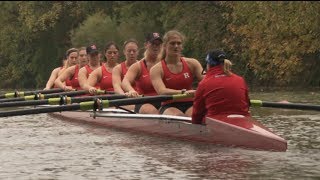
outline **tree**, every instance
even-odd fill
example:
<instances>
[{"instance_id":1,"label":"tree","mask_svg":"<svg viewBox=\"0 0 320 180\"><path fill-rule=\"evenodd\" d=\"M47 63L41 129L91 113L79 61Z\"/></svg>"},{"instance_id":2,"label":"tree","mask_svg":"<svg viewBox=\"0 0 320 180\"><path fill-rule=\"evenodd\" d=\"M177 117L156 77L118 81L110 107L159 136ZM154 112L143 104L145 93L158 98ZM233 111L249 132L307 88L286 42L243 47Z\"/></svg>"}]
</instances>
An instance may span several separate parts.
<instances>
[{"instance_id":1,"label":"tree","mask_svg":"<svg viewBox=\"0 0 320 180\"><path fill-rule=\"evenodd\" d=\"M319 36L320 4L316 2L234 2L227 4L232 8L232 12L230 16L231 22L228 27L231 33L225 40L226 44L236 52L238 52L239 57L246 58L246 62L249 64L259 81L266 85L274 85L274 83L281 85L287 85L296 81L309 67L304 65L311 63L304 59L305 55L318 53L319 41Z\"/></svg>"},{"instance_id":2,"label":"tree","mask_svg":"<svg viewBox=\"0 0 320 180\"><path fill-rule=\"evenodd\" d=\"M116 24L111 18L111 17L101 12L98 12L88 17L78 28L73 30L71 34L71 39L73 46L77 47L84 46L88 46L91 44L95 44L99 47L97 48L103 49L105 45L108 41L114 41L119 43L120 39L119 33L118 33Z\"/></svg>"}]
</instances>

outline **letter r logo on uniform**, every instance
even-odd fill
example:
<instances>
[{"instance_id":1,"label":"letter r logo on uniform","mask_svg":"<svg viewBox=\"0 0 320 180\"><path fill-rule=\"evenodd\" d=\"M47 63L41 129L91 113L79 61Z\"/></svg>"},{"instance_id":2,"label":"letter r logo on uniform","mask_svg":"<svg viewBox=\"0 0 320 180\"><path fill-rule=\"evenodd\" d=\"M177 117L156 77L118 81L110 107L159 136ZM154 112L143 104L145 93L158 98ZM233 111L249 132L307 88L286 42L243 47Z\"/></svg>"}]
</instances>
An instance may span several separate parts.
<instances>
[{"instance_id":1,"label":"letter r logo on uniform","mask_svg":"<svg viewBox=\"0 0 320 180\"><path fill-rule=\"evenodd\" d=\"M190 77L188 73L184 73L184 75L185 79Z\"/></svg>"}]
</instances>

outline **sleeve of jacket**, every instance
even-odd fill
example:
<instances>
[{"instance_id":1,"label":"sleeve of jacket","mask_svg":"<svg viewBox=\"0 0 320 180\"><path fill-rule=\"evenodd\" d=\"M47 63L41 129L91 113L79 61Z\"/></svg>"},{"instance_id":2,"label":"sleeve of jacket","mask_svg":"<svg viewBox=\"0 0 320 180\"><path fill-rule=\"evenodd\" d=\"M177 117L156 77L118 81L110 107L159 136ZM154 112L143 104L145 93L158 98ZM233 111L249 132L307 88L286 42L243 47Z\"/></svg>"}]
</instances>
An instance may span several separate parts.
<instances>
[{"instance_id":1,"label":"sleeve of jacket","mask_svg":"<svg viewBox=\"0 0 320 180\"><path fill-rule=\"evenodd\" d=\"M200 82L196 91L193 106L192 119L192 123L195 124L201 124L204 117L205 111L206 113L205 104L205 99L203 91L204 90L203 83L203 81L201 84Z\"/></svg>"}]
</instances>

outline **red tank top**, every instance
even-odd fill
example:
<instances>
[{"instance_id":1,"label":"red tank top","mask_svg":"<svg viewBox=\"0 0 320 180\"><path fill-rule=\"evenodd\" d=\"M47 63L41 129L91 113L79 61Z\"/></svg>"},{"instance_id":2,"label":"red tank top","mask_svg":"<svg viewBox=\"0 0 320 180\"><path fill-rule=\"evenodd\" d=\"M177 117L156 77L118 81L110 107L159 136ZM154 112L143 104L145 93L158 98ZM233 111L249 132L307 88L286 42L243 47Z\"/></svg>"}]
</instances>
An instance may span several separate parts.
<instances>
[{"instance_id":1,"label":"red tank top","mask_svg":"<svg viewBox=\"0 0 320 180\"><path fill-rule=\"evenodd\" d=\"M150 74L147 68L146 62L145 60L141 60L140 62L141 68L141 72L140 76L138 80L136 80L136 87L138 90L140 94L146 95L150 96L157 95L157 93L154 88L151 82L150 75Z\"/></svg>"},{"instance_id":2,"label":"red tank top","mask_svg":"<svg viewBox=\"0 0 320 180\"><path fill-rule=\"evenodd\" d=\"M77 89L77 90L81 89L80 85L79 84L78 77L79 69L79 65L76 65L75 67L75 71L73 76L70 80L70 81L72 88Z\"/></svg>"},{"instance_id":3,"label":"red tank top","mask_svg":"<svg viewBox=\"0 0 320 180\"><path fill-rule=\"evenodd\" d=\"M114 91L112 81L112 73L108 71L107 70L104 64L101 67L102 73L102 77L100 81L100 89L108 91Z\"/></svg>"},{"instance_id":4,"label":"red tank top","mask_svg":"<svg viewBox=\"0 0 320 180\"><path fill-rule=\"evenodd\" d=\"M180 58L181 61L183 66L182 71L179 73L172 73L167 66L165 60L163 60L161 61L163 72L164 74L162 79L166 87L171 89L182 90L182 89L191 90L192 88L193 79L193 75L190 70L186 62L183 58ZM182 102L193 101L193 98L188 98L184 99L175 101L176 102ZM162 104L167 104L171 102L173 101L167 101Z\"/></svg>"}]
</instances>

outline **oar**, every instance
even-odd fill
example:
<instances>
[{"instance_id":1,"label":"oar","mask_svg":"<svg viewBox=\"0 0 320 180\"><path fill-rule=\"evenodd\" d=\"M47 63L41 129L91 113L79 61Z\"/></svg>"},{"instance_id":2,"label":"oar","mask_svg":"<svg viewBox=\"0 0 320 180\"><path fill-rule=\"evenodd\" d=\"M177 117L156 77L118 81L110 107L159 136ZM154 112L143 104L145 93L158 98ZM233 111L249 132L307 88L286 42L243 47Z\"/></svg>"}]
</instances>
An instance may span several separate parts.
<instances>
[{"instance_id":1,"label":"oar","mask_svg":"<svg viewBox=\"0 0 320 180\"><path fill-rule=\"evenodd\" d=\"M263 107L280 108L290 109L307 110L311 110L320 111L320 105L307 104L295 103L287 103L273 102L269 102L258 100L250 100L251 106L256 107Z\"/></svg>"},{"instance_id":2,"label":"oar","mask_svg":"<svg viewBox=\"0 0 320 180\"><path fill-rule=\"evenodd\" d=\"M117 94L113 95L106 95L94 96L74 97L69 97L65 96L54 98L45 99L39 100L17 101L13 102L8 102L0 103L0 108L8 107L27 106L46 105L46 104L53 105L62 105L76 103L87 101L90 101L98 98L103 100L107 99L111 100L112 99L118 99L125 98L128 96Z\"/></svg>"},{"instance_id":3,"label":"oar","mask_svg":"<svg viewBox=\"0 0 320 180\"><path fill-rule=\"evenodd\" d=\"M81 110L84 111L92 109L94 110L117 106L136 104L150 103L155 102L160 102L170 100L175 100L182 99L190 97L192 97L192 95L182 94L178 94L176 95L165 95L151 96L135 98L120 99L114 100L102 100L90 101L82 102L78 104L74 104L58 106L50 107L42 107L38 108L21 110L7 111L0 112L0 117L16 116L23 115L35 114L46 113L54 112L69 111Z\"/></svg>"},{"instance_id":4,"label":"oar","mask_svg":"<svg viewBox=\"0 0 320 180\"><path fill-rule=\"evenodd\" d=\"M88 91L84 90L76 90L78 91L73 91L57 93L47 94L38 94L26 96L18 98L2 99L0 99L0 103L8 102L21 101L35 100L46 99L57 97L62 96L60 95L65 95L69 97L77 96L81 95L88 94ZM108 92L103 90L99 90L98 93L99 94L114 94L114 92Z\"/></svg>"},{"instance_id":5,"label":"oar","mask_svg":"<svg viewBox=\"0 0 320 180\"><path fill-rule=\"evenodd\" d=\"M3 94L5 95L0 95L0 99L7 98L23 97L26 96L34 94L39 94L37 93L46 94L54 93L63 92L63 89L57 88L54 89L42 90L27 91L25 92L21 91L17 91L8 93Z\"/></svg>"}]
</instances>

